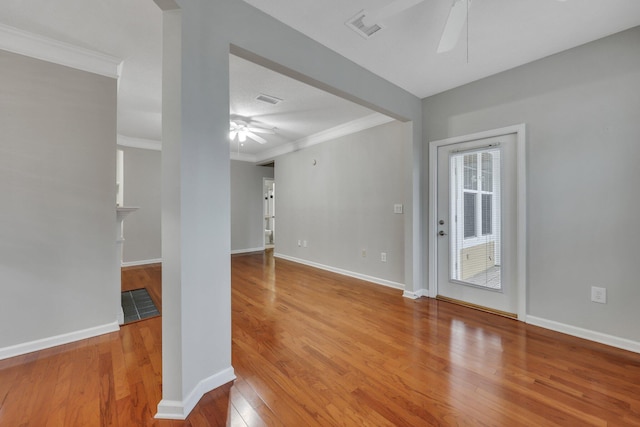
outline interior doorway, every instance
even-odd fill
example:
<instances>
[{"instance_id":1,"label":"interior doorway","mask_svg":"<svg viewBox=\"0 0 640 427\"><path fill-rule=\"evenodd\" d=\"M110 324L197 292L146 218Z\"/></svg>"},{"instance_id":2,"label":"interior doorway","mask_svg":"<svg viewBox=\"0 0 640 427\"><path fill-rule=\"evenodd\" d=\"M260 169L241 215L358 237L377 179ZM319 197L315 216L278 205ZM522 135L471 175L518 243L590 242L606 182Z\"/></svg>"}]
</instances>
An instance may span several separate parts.
<instances>
[{"instance_id":1,"label":"interior doorway","mask_svg":"<svg viewBox=\"0 0 640 427\"><path fill-rule=\"evenodd\" d=\"M275 247L275 181L270 178L263 178L263 205L264 227L264 245L265 249L271 249Z\"/></svg>"}]
</instances>

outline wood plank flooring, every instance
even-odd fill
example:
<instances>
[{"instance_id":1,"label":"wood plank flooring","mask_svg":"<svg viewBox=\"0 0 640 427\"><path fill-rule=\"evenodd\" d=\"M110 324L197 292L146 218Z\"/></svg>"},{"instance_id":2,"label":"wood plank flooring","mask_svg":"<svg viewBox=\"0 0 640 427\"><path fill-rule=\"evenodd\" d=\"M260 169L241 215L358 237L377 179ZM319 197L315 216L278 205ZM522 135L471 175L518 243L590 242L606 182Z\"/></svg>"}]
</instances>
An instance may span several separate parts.
<instances>
[{"instance_id":1,"label":"wood plank flooring","mask_svg":"<svg viewBox=\"0 0 640 427\"><path fill-rule=\"evenodd\" d=\"M402 292L273 258L268 253L232 257L233 366L239 379L205 395L186 421L153 420L157 403L161 398L161 318L151 318L122 327L120 332L0 361L0 426L282 426L420 426L443 425L543 426L550 425L585 426L640 426L640 355L601 345L444 302L424 298L414 301L401 297ZM146 287L161 311L160 266L123 269L123 290Z\"/></svg>"}]
</instances>

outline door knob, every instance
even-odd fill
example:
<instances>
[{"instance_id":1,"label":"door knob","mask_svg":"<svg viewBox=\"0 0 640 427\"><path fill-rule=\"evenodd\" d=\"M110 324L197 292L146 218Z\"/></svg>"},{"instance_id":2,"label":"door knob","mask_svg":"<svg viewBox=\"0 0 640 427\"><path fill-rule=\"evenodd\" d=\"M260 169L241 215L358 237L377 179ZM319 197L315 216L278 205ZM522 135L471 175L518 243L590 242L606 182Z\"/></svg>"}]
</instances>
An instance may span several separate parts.
<instances>
[{"instance_id":1,"label":"door knob","mask_svg":"<svg viewBox=\"0 0 640 427\"><path fill-rule=\"evenodd\" d=\"M448 234L446 233L442 230L440 231L439 231L438 235L440 236L444 236Z\"/></svg>"}]
</instances>

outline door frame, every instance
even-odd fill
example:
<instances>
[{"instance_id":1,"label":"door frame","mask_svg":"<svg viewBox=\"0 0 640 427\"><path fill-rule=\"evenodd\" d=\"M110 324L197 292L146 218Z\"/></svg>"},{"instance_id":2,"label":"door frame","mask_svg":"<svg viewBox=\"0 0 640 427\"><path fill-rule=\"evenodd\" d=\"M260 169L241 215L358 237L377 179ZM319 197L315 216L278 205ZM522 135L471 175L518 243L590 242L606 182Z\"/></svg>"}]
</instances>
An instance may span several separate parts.
<instances>
[{"instance_id":1,"label":"door frame","mask_svg":"<svg viewBox=\"0 0 640 427\"><path fill-rule=\"evenodd\" d=\"M516 134L516 171L517 183L516 218L517 224L516 228L517 236L516 242L517 248L516 266L517 288L517 316L519 321L526 321L527 293L526 251L527 245L527 219L526 210L527 206L526 181L526 124L521 124L438 140L429 142L429 198L428 249L428 264L429 268L428 281L428 296L434 298L438 295L437 275L437 232L438 226L437 222L438 152L438 148L443 146L512 134Z\"/></svg>"},{"instance_id":2,"label":"door frame","mask_svg":"<svg viewBox=\"0 0 640 427\"><path fill-rule=\"evenodd\" d=\"M263 247L265 250L267 244L265 231L266 229L265 224L264 205L263 203L263 208L261 214L261 219L263 227L262 226L263 232L262 230L263 242ZM267 181L271 181L275 185L275 177L262 177L262 196L264 196L264 192L265 186ZM274 202L274 212L272 226L273 243L275 247L275 200Z\"/></svg>"}]
</instances>

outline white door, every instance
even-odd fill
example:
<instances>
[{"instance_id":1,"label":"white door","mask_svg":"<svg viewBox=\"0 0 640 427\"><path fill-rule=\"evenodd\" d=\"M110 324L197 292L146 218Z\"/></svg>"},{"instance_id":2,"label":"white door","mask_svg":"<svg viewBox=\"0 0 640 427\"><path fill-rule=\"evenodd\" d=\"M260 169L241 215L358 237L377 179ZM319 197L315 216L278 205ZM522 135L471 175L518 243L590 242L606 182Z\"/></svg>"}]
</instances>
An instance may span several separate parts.
<instances>
[{"instance_id":1,"label":"white door","mask_svg":"<svg viewBox=\"0 0 640 427\"><path fill-rule=\"evenodd\" d=\"M517 262L518 258L517 229L517 135L513 133L505 135L437 146L437 157L436 233L437 271L437 296L484 308L515 317L518 312Z\"/></svg>"}]
</instances>

